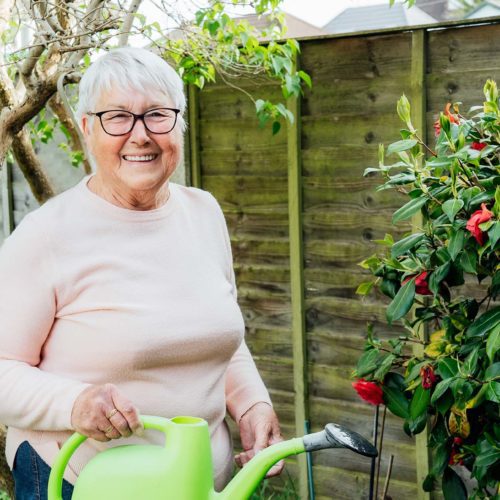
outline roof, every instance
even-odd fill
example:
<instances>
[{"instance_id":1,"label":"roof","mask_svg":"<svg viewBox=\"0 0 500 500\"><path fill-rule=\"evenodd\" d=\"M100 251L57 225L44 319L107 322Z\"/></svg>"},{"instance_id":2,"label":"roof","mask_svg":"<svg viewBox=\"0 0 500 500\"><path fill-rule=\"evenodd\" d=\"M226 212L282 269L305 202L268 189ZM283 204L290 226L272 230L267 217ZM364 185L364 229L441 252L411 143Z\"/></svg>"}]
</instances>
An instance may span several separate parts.
<instances>
[{"instance_id":1,"label":"roof","mask_svg":"<svg viewBox=\"0 0 500 500\"><path fill-rule=\"evenodd\" d=\"M285 38L294 38L323 35L327 33L324 30L306 22L288 13L284 12L286 29ZM234 20L244 20L255 27L260 31L265 30L268 26L268 16L259 16L255 14L251 14L240 17Z\"/></svg>"},{"instance_id":2,"label":"roof","mask_svg":"<svg viewBox=\"0 0 500 500\"><path fill-rule=\"evenodd\" d=\"M350 8L346 9L323 27L323 31L329 34L355 32L424 24L431 24L438 21L416 6L409 8L403 4L397 2L391 8L388 1L382 4Z\"/></svg>"},{"instance_id":3,"label":"roof","mask_svg":"<svg viewBox=\"0 0 500 500\"><path fill-rule=\"evenodd\" d=\"M466 19L471 19L491 17L500 15L500 0L486 0L480 4L470 12L463 17Z\"/></svg>"},{"instance_id":4,"label":"roof","mask_svg":"<svg viewBox=\"0 0 500 500\"><path fill-rule=\"evenodd\" d=\"M284 38L297 38L311 36L325 35L327 32L288 13L284 13L285 18L286 32ZM260 32L269 27L268 15L264 15L260 16L256 14L251 14L235 18L234 21L246 21ZM185 38L185 32L181 27L170 31L168 35L169 38L175 40ZM268 40L268 37L260 37L262 41Z\"/></svg>"}]
</instances>

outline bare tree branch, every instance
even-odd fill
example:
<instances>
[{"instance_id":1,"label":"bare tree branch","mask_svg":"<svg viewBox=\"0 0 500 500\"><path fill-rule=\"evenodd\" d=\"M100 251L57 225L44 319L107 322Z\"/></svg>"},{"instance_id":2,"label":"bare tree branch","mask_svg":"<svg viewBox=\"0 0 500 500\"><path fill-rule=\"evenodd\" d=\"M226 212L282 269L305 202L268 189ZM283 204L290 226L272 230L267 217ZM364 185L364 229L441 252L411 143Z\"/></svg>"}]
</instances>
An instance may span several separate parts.
<instances>
[{"instance_id":1,"label":"bare tree branch","mask_svg":"<svg viewBox=\"0 0 500 500\"><path fill-rule=\"evenodd\" d=\"M20 71L21 78L22 78L27 89L33 86L32 76L33 70L44 50L44 45L40 43L40 45L32 47L29 51L28 55L21 66Z\"/></svg>"},{"instance_id":2,"label":"bare tree branch","mask_svg":"<svg viewBox=\"0 0 500 500\"><path fill-rule=\"evenodd\" d=\"M123 24L122 28L121 33L118 40L118 46L124 46L127 44L130 31L132 27L136 12L137 12L139 7L143 0L132 0L128 11Z\"/></svg>"},{"instance_id":3,"label":"bare tree branch","mask_svg":"<svg viewBox=\"0 0 500 500\"><path fill-rule=\"evenodd\" d=\"M85 151L84 145L81 141L80 136L76 127L77 127L73 120L68 114L60 99L59 94L55 94L48 102L50 108L64 126L68 131L70 135L70 148L74 151ZM85 155L83 162L83 167L86 174L92 173L92 168Z\"/></svg>"},{"instance_id":4,"label":"bare tree branch","mask_svg":"<svg viewBox=\"0 0 500 500\"><path fill-rule=\"evenodd\" d=\"M12 150L18 166L22 172L30 187L37 201L41 204L48 200L56 194L54 189L50 181L46 175L42 166L33 148L29 134L26 130L23 130L15 135L12 144Z\"/></svg>"}]
</instances>

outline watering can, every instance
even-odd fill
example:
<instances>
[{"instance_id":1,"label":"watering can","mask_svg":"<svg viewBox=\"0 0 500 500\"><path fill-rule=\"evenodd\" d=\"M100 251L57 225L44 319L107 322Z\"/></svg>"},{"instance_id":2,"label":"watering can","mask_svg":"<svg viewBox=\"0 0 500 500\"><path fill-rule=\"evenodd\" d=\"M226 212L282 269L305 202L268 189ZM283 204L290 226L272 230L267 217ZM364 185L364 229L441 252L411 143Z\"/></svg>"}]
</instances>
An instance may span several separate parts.
<instances>
[{"instance_id":1,"label":"watering can","mask_svg":"<svg viewBox=\"0 0 500 500\"><path fill-rule=\"evenodd\" d=\"M108 449L94 456L81 472L75 484L72 500L247 500L272 466L280 460L291 455L329 448L347 448L364 456L373 457L377 455L377 449L361 436L336 424L328 423L323 431L274 444L255 455L221 492L214 491L210 441L207 421L200 418L182 416L169 419L152 416L141 416L145 429L153 429L164 433L166 441L165 447L153 445L124 445ZM48 484L48 500L62 500L62 486L64 470L73 453L87 437L75 432L64 444L53 465Z\"/></svg>"}]
</instances>

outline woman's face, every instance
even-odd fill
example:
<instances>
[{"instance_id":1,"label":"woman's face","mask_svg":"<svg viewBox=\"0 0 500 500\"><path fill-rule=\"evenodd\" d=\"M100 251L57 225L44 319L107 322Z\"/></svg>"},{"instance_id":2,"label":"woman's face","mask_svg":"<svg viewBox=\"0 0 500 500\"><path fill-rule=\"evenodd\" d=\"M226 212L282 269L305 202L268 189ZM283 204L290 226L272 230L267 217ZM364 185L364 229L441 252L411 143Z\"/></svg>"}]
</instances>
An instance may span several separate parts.
<instances>
[{"instance_id":1,"label":"woman's face","mask_svg":"<svg viewBox=\"0 0 500 500\"><path fill-rule=\"evenodd\" d=\"M88 116L84 115L82 119L82 126L88 147L95 160L100 178L109 188L134 197L146 197L157 192L173 173L180 160L182 148L182 135L181 126L178 120L173 130L167 134L154 134L146 130L143 121L137 120L131 132L122 136L111 136L104 131L97 116L90 125ZM101 94L93 112L122 109L137 114L142 114L151 109L162 107L174 107L172 102L165 94L158 92L146 96L136 91L127 92L118 89Z\"/></svg>"}]
</instances>

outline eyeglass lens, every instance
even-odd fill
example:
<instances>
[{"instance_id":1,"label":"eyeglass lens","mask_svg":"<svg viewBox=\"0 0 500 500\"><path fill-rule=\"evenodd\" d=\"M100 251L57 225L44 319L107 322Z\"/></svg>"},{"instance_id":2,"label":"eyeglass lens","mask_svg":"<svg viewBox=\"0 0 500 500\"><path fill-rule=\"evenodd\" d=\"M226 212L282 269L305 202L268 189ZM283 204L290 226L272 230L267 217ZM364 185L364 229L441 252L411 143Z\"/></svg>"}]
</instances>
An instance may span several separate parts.
<instances>
[{"instance_id":1,"label":"eyeglass lens","mask_svg":"<svg viewBox=\"0 0 500 500\"><path fill-rule=\"evenodd\" d=\"M120 135L129 133L132 129L134 125L134 115L126 111L110 111L104 112L101 116L101 122L104 129L108 134ZM166 133L171 131L175 125L176 121L176 112L169 109L162 108L149 111L144 116L144 122L147 129L153 133Z\"/></svg>"}]
</instances>

